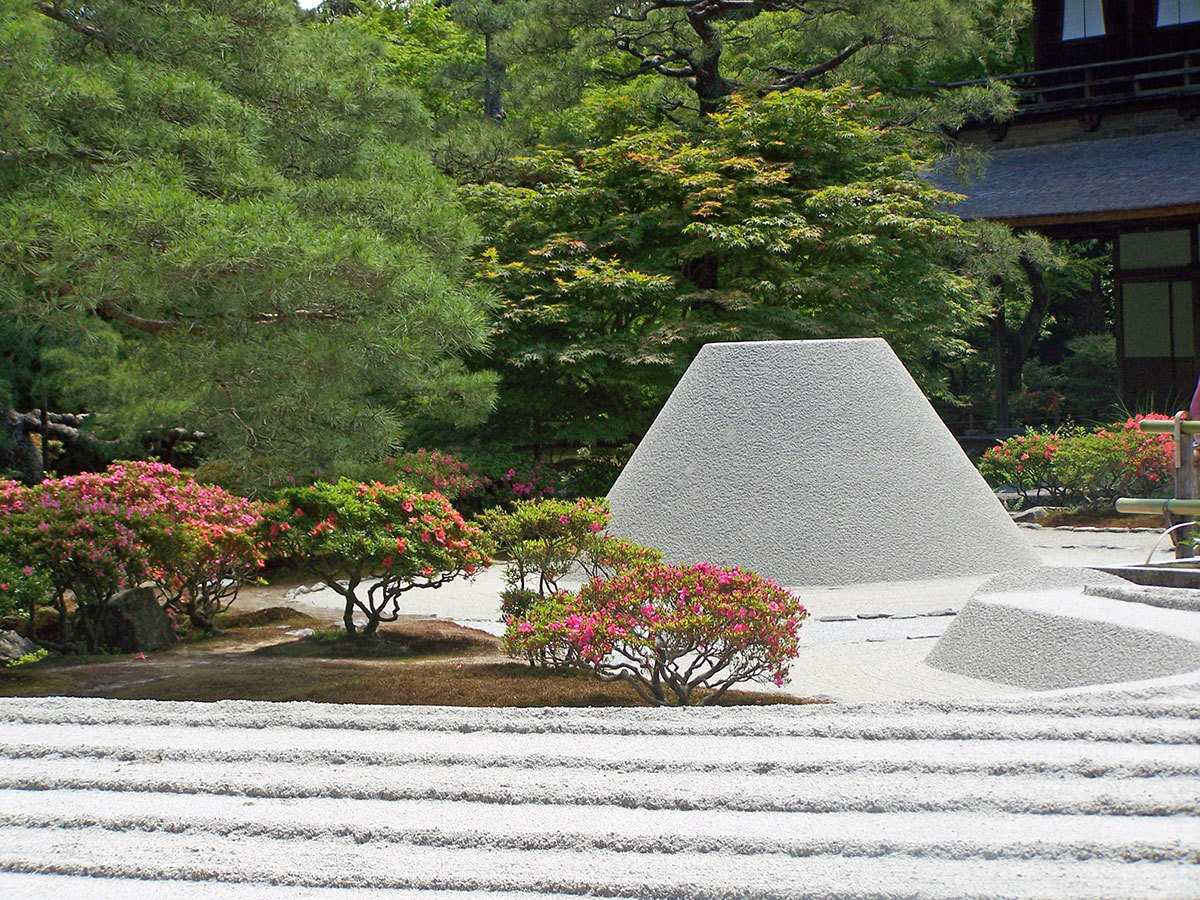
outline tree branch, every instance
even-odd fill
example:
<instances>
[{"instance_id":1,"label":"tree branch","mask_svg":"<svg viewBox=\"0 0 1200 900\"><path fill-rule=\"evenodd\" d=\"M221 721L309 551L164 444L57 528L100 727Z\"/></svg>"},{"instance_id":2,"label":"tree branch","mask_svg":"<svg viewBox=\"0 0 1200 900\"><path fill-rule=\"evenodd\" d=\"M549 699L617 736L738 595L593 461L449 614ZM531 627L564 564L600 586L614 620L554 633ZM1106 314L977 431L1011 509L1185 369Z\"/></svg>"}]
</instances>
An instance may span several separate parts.
<instances>
[{"instance_id":1,"label":"tree branch","mask_svg":"<svg viewBox=\"0 0 1200 900\"><path fill-rule=\"evenodd\" d=\"M45 16L66 25L73 30L84 36L101 42L110 54L115 46L120 46L120 42L93 26L88 24L81 15L73 14L62 9L58 2L43 2L39 1L32 4L33 8Z\"/></svg>"},{"instance_id":2,"label":"tree branch","mask_svg":"<svg viewBox=\"0 0 1200 900\"><path fill-rule=\"evenodd\" d=\"M829 59L800 71L787 73L776 81L762 88L759 93L765 94L805 87L812 80L837 68L860 51L877 42L871 36L864 36ZM777 73L784 71L776 69Z\"/></svg>"}]
</instances>

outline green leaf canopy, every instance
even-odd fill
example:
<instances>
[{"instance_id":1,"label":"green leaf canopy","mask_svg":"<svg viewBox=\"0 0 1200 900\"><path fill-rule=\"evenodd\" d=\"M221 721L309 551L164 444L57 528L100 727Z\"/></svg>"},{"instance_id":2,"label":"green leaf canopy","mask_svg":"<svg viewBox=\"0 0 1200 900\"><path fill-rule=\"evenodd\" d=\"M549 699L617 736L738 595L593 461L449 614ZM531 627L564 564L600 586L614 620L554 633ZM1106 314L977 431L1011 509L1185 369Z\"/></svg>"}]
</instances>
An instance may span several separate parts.
<instances>
[{"instance_id":1,"label":"green leaf canopy","mask_svg":"<svg viewBox=\"0 0 1200 900\"><path fill-rule=\"evenodd\" d=\"M458 358L485 346L488 293L470 284L466 261L475 235L446 182L430 165L426 149L427 115L414 97L388 77L380 40L348 24L306 25L288 0L130 0L76 4L0 0L0 224L0 314L70 338L50 361L81 403L120 415L124 428L184 424L216 435L211 449L251 483L315 469L335 470L396 445L413 416L472 422L486 413L493 396L491 375L465 371Z\"/></svg>"}]
</instances>

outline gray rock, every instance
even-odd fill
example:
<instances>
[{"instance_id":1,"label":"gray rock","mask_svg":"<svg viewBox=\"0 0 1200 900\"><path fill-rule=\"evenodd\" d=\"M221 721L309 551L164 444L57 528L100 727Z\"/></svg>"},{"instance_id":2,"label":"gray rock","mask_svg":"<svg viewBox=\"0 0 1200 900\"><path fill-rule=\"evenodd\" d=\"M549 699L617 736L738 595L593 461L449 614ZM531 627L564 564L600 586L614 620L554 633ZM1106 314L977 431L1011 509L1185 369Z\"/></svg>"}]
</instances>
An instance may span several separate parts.
<instances>
[{"instance_id":1,"label":"gray rock","mask_svg":"<svg viewBox=\"0 0 1200 900\"><path fill-rule=\"evenodd\" d=\"M849 622L856 621L856 617L851 615L828 615L817 617L816 621L821 622Z\"/></svg>"},{"instance_id":2,"label":"gray rock","mask_svg":"<svg viewBox=\"0 0 1200 900\"><path fill-rule=\"evenodd\" d=\"M890 614L885 612L874 612L870 613L857 613L856 618L860 620L869 620L890 618Z\"/></svg>"},{"instance_id":3,"label":"gray rock","mask_svg":"<svg viewBox=\"0 0 1200 900\"><path fill-rule=\"evenodd\" d=\"M38 650L38 645L14 631L0 629L0 664L6 664Z\"/></svg>"},{"instance_id":4,"label":"gray rock","mask_svg":"<svg viewBox=\"0 0 1200 900\"><path fill-rule=\"evenodd\" d=\"M927 612L922 615L928 617L939 617L952 616L956 615L956 610L949 608L944 608Z\"/></svg>"},{"instance_id":5,"label":"gray rock","mask_svg":"<svg viewBox=\"0 0 1200 900\"><path fill-rule=\"evenodd\" d=\"M285 633L290 636L303 637L311 636L315 633L313 628L304 628L300 629L288 631Z\"/></svg>"},{"instance_id":6,"label":"gray rock","mask_svg":"<svg viewBox=\"0 0 1200 900\"><path fill-rule=\"evenodd\" d=\"M1021 522L1036 523L1047 517L1049 513L1044 507L1038 506L1034 506L1023 510L1011 512L1010 515L1015 522Z\"/></svg>"},{"instance_id":7,"label":"gray rock","mask_svg":"<svg viewBox=\"0 0 1200 900\"><path fill-rule=\"evenodd\" d=\"M158 601L158 594L153 588L135 588L118 593L108 603L96 624L97 641L99 645L123 652L139 652L161 650L176 643L176 636L168 616Z\"/></svg>"}]
</instances>

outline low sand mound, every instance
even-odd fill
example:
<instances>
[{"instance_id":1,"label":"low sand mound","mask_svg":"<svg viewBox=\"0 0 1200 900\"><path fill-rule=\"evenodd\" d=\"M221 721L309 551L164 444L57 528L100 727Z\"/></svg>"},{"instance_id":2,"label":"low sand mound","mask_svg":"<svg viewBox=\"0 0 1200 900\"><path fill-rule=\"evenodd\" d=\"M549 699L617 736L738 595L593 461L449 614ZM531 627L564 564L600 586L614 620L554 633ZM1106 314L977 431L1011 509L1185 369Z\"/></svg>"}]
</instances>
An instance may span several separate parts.
<instances>
[{"instance_id":1,"label":"low sand mound","mask_svg":"<svg viewBox=\"0 0 1200 900\"><path fill-rule=\"evenodd\" d=\"M1027 697L1013 700L734 710L462 710L247 703L195 704L64 699L0 700L0 893L8 897L400 897L408 890L494 891L506 895L690 898L743 897L1085 898L1194 896L1200 844L1199 684L1130 694Z\"/></svg>"},{"instance_id":2,"label":"low sand mound","mask_svg":"<svg viewBox=\"0 0 1200 900\"><path fill-rule=\"evenodd\" d=\"M1046 567L1032 572L1009 573L993 578L978 589L925 659L928 665L947 672L1037 690L1045 690L1160 678L1200 670L1200 612L1196 611L1195 590L1140 588L1110 574L1087 569Z\"/></svg>"},{"instance_id":3,"label":"low sand mound","mask_svg":"<svg viewBox=\"0 0 1200 900\"><path fill-rule=\"evenodd\" d=\"M1039 565L1038 559L886 341L875 339L726 343L706 345L690 366L609 493L615 533L663 550L671 562L739 565L790 585L831 585L957 577Z\"/></svg>"}]
</instances>

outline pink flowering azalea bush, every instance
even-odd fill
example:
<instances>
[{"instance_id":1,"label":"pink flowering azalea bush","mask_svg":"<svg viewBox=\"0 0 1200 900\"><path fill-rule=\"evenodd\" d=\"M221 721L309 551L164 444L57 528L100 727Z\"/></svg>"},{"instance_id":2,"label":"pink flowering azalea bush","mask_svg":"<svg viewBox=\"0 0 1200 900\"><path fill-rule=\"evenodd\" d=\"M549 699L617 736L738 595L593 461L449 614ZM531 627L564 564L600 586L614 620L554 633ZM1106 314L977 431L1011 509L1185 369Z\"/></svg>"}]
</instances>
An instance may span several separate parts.
<instances>
[{"instance_id":1,"label":"pink flowering azalea bush","mask_svg":"<svg viewBox=\"0 0 1200 900\"><path fill-rule=\"evenodd\" d=\"M150 574L146 535L163 524L148 520L146 512L127 503L113 488L107 473L93 473L46 481L30 488L7 482L0 485L0 550L18 565L41 573L50 586L49 602L57 608L59 616L59 642L65 649L81 639L88 650L100 650L97 634L98 619L111 597L126 587L136 586ZM67 602L74 599L75 615L70 617Z\"/></svg>"},{"instance_id":2,"label":"pink flowering azalea bush","mask_svg":"<svg viewBox=\"0 0 1200 900\"><path fill-rule=\"evenodd\" d=\"M475 471L469 463L448 452L433 449L421 448L414 451L388 457L369 469L370 478L365 480L387 483L402 483L420 491L437 491L453 503L457 503L461 499L475 498L482 493L488 479Z\"/></svg>"},{"instance_id":3,"label":"pink flowering azalea bush","mask_svg":"<svg viewBox=\"0 0 1200 900\"><path fill-rule=\"evenodd\" d=\"M978 467L984 478L994 486L1009 485L1021 494L1025 505L1029 504L1032 495L1040 489L1047 491L1051 503L1059 506L1065 498L1064 491L1053 465L1054 458L1063 443L1071 439L1071 432L1036 431L1031 429L1024 434L1009 439L987 450L979 460Z\"/></svg>"},{"instance_id":4,"label":"pink flowering azalea bush","mask_svg":"<svg viewBox=\"0 0 1200 900\"><path fill-rule=\"evenodd\" d=\"M50 479L29 488L10 482L0 483L0 553L35 573L50 588L45 601L58 609L61 645L67 646L81 640L88 650L98 650L97 623L109 600L119 591L153 580L162 590L166 606L186 615L199 627L211 628L213 616L231 602L239 585L256 573L261 561L256 538L261 516L254 504L216 487L202 485L172 467L156 462L116 462L104 472ZM74 601L74 615L69 615L68 603ZM25 611L31 622L32 606Z\"/></svg>"},{"instance_id":5,"label":"pink flowering azalea bush","mask_svg":"<svg viewBox=\"0 0 1200 900\"><path fill-rule=\"evenodd\" d=\"M216 486L202 484L171 466L157 462L126 462L113 464L105 474L114 493L157 525L143 534L149 554L149 575L159 587L166 607L173 616L185 616L192 626L208 631L215 630L215 616L232 605L241 586L257 576L264 563L259 537L262 515L262 505Z\"/></svg>"},{"instance_id":6,"label":"pink flowering azalea bush","mask_svg":"<svg viewBox=\"0 0 1200 900\"><path fill-rule=\"evenodd\" d=\"M36 608L48 602L51 595L51 585L43 572L26 563L18 563L0 545L0 619L16 618L24 621L26 633L29 633Z\"/></svg>"},{"instance_id":7,"label":"pink flowering azalea bush","mask_svg":"<svg viewBox=\"0 0 1200 900\"><path fill-rule=\"evenodd\" d=\"M1088 431L1081 429L1064 429L1053 432L1031 430L991 447L979 460L979 471L992 486L1008 485L1017 489L1027 504L1040 488L1056 506L1071 503L1097 504L1107 503L1119 496L1146 496L1160 491L1170 483L1173 474L1174 442L1170 435L1145 434L1139 424L1146 419L1166 419L1170 417L1154 414L1133 416L1125 421Z\"/></svg>"},{"instance_id":8,"label":"pink flowering azalea bush","mask_svg":"<svg viewBox=\"0 0 1200 900\"><path fill-rule=\"evenodd\" d=\"M575 594L560 591L509 622L504 642L511 652L525 655L546 651L571 666L581 667L605 681L626 680L646 702L659 706L715 703L734 684L765 680L781 685L798 650L798 632L807 613L796 597L772 581L753 573L703 563L693 566L648 565L629 569L609 579L592 579ZM696 688L709 688L701 696Z\"/></svg>"},{"instance_id":9,"label":"pink flowering azalea bush","mask_svg":"<svg viewBox=\"0 0 1200 900\"><path fill-rule=\"evenodd\" d=\"M445 497L436 491L419 492L402 484L361 483L342 478L334 482L280 490L266 515L265 532L276 556L289 556L314 572L345 600L343 620L348 637L360 635L353 618L359 613L366 618L360 636L373 638L380 624L397 620L402 593L415 588L437 588L459 577L471 577L490 563L482 529L466 522Z\"/></svg>"},{"instance_id":10,"label":"pink flowering azalea bush","mask_svg":"<svg viewBox=\"0 0 1200 900\"><path fill-rule=\"evenodd\" d=\"M354 473L367 482L379 481L387 484L402 483L421 491L436 491L451 501L458 509L477 512L491 505L508 504L519 500L555 496L563 491L558 478L539 463L519 459L512 453L478 459L468 459L450 452L435 449L422 448L390 457Z\"/></svg>"},{"instance_id":11,"label":"pink flowering azalea bush","mask_svg":"<svg viewBox=\"0 0 1200 900\"><path fill-rule=\"evenodd\" d=\"M548 499L517 501L511 508L493 507L475 518L492 540L497 556L507 561L504 572L507 587L501 594L502 612L505 620L526 615L531 605L558 593L558 580L574 570L589 578L606 578L633 566L661 562L661 552L612 535L608 530L611 513L606 499L581 498L575 501ZM532 665L554 665L562 663L554 654L538 652L527 657Z\"/></svg>"},{"instance_id":12,"label":"pink flowering azalea bush","mask_svg":"<svg viewBox=\"0 0 1200 900\"><path fill-rule=\"evenodd\" d=\"M1093 504L1110 503L1120 496L1147 496L1159 491L1172 482L1174 467L1174 441L1171 435L1147 434L1141 431L1138 423L1147 418L1168 420L1168 416L1137 416L1124 422L1102 427L1076 437L1058 452L1055 463L1059 477L1070 492L1084 502Z\"/></svg>"}]
</instances>

